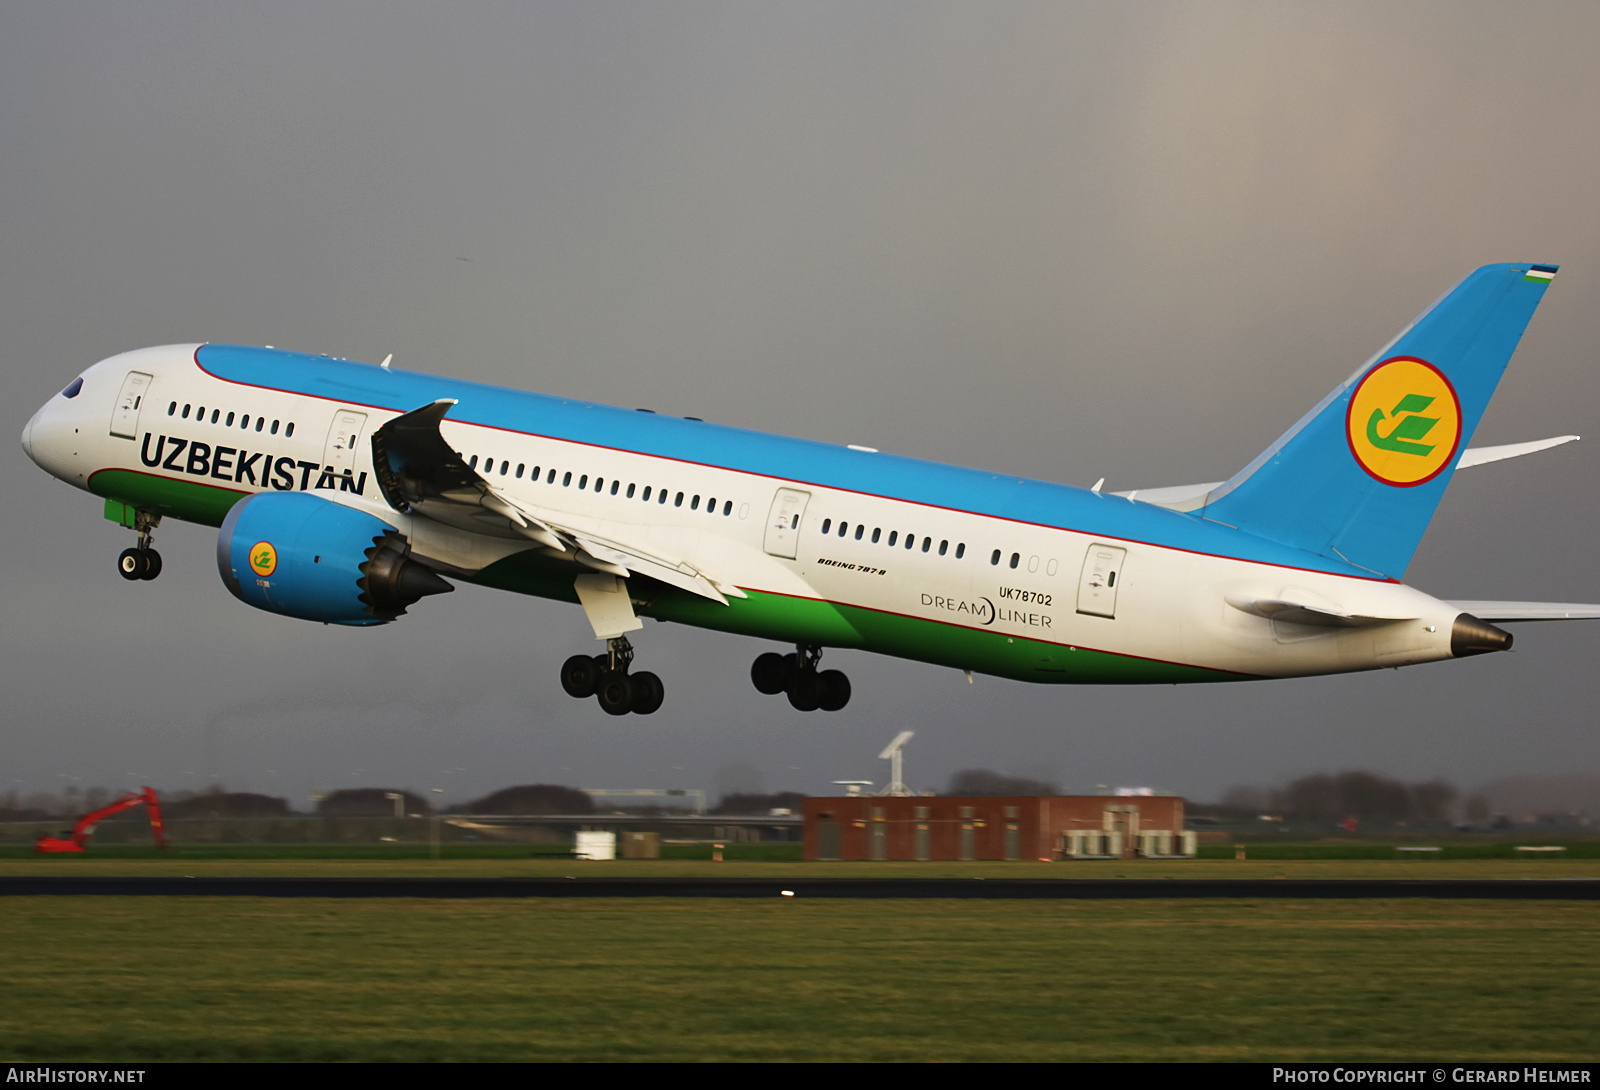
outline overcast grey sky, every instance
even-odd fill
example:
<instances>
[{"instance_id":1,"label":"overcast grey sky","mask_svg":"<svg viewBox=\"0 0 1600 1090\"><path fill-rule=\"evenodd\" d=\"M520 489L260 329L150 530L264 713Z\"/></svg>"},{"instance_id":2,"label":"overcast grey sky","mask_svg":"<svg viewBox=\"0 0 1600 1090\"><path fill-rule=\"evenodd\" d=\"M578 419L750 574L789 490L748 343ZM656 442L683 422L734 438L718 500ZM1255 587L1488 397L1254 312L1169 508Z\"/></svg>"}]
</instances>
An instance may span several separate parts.
<instances>
[{"instance_id":1,"label":"overcast grey sky","mask_svg":"<svg viewBox=\"0 0 1600 1090\"><path fill-rule=\"evenodd\" d=\"M979 765L1081 786L1152 783L1200 798L1313 770L1364 767L1409 779L1600 771L1595 715L1600 624L1519 626L1516 654L1333 679L1152 689L1035 687L842 651L827 655L856 685L845 713L803 715L753 692L746 673L760 642L652 623L635 643L669 694L658 715L613 719L559 692L557 664L593 639L577 608L465 587L376 632L327 628L249 610L219 585L209 528L164 525L162 579L130 585L112 567L132 535L103 520L99 501L44 476L16 442L30 413L85 365L131 347L195 340L266 343L615 403L1078 484L1126 488L1218 479L1235 471L1467 270L1497 260L1563 264L1478 435L1481 444L1576 432L1590 441L1460 474L1407 576L1438 596L1600 601L1594 542L1600 535L1600 64L1600 7L1592 3L881 3L425 4L0 3L0 321L4 358L5 725L0 789L148 782L174 789L221 781L305 801L311 787L401 785L462 798L511 782L824 790L832 778L886 778L875 754L899 728L917 730L906 764L915 787Z\"/></svg>"}]
</instances>

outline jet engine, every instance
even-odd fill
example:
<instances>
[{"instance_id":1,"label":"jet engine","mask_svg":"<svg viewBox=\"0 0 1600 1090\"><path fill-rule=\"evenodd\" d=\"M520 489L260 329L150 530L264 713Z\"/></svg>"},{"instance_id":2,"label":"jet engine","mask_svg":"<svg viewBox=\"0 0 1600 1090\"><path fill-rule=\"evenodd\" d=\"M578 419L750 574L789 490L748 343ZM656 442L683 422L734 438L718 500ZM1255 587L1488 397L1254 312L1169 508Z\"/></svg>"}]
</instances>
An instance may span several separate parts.
<instances>
[{"instance_id":1,"label":"jet engine","mask_svg":"<svg viewBox=\"0 0 1600 1090\"><path fill-rule=\"evenodd\" d=\"M297 492L271 492L252 495L233 506L220 529L217 548L218 570L226 586L240 601L266 611L312 621L361 626L392 622L424 596L452 591L455 587L411 557L408 540L393 527L373 515L316 496Z\"/></svg>"}]
</instances>

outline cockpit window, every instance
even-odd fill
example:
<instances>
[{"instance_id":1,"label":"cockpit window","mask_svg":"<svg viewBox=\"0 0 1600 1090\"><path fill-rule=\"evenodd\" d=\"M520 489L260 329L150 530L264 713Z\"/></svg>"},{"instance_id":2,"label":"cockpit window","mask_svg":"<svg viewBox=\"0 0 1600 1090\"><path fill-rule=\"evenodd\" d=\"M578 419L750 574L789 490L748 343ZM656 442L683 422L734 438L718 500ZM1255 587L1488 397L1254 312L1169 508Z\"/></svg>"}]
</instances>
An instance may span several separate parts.
<instances>
[{"instance_id":1,"label":"cockpit window","mask_svg":"<svg viewBox=\"0 0 1600 1090\"><path fill-rule=\"evenodd\" d=\"M70 399L76 397L83 385L83 379L80 377L75 379L61 392L63 397Z\"/></svg>"}]
</instances>

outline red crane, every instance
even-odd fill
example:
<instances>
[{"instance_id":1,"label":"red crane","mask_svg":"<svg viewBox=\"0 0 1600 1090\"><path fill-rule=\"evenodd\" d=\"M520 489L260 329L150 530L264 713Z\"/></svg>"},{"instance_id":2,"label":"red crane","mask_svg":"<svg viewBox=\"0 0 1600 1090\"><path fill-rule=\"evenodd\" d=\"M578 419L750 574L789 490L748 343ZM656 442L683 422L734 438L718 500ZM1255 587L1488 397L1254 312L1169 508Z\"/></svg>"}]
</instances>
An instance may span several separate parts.
<instances>
[{"instance_id":1,"label":"red crane","mask_svg":"<svg viewBox=\"0 0 1600 1090\"><path fill-rule=\"evenodd\" d=\"M141 804L147 807L153 835L159 847L165 849L168 845L158 798L153 789L145 786L141 792L129 792L103 807L81 816L70 833L62 837L42 835L36 840L35 851L41 853L81 853L85 851L88 839L100 821L122 811Z\"/></svg>"}]
</instances>

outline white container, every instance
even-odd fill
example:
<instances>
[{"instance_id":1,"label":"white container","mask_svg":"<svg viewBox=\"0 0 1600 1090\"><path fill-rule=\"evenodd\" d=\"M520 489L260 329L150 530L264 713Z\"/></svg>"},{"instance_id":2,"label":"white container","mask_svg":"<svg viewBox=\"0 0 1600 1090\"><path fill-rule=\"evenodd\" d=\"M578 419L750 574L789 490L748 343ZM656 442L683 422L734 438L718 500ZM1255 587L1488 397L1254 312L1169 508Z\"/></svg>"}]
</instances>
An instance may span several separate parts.
<instances>
[{"instance_id":1,"label":"white container","mask_svg":"<svg viewBox=\"0 0 1600 1090\"><path fill-rule=\"evenodd\" d=\"M616 856L616 834L612 832L581 831L576 833L576 844L575 853L577 858L592 860L614 860Z\"/></svg>"}]
</instances>

